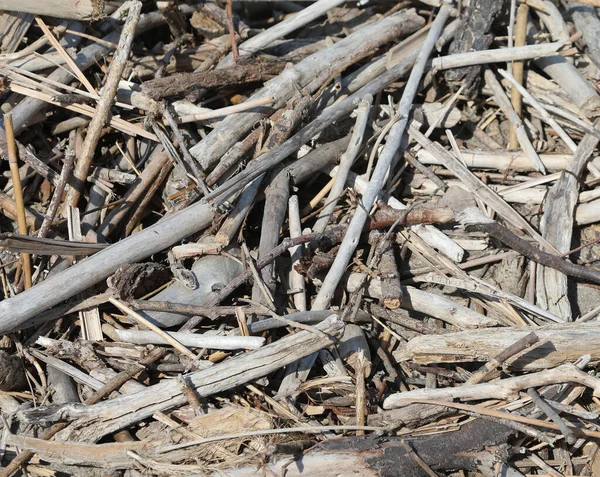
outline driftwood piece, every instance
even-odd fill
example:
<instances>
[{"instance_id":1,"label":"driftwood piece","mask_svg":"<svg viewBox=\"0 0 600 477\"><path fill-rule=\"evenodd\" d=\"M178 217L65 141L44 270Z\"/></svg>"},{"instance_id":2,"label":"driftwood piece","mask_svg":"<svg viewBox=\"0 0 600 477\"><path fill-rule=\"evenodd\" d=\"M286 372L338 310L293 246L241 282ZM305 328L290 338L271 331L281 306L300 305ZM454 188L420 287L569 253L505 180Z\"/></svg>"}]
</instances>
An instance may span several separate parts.
<instances>
[{"instance_id":1,"label":"driftwood piece","mask_svg":"<svg viewBox=\"0 0 600 477\"><path fill-rule=\"evenodd\" d=\"M179 73L160 78L147 81L142 84L142 91L155 100L159 100L169 96L188 94L196 89L212 89L241 86L268 80L274 76L280 74L286 65L287 61L278 60L274 61L255 62L246 64L241 63L228 67L210 71L195 73Z\"/></svg>"},{"instance_id":2,"label":"driftwood piece","mask_svg":"<svg viewBox=\"0 0 600 477\"><path fill-rule=\"evenodd\" d=\"M440 472L460 469L480 472L484 475L493 475L493 469L496 462L506 460L507 450L503 445L514 430L502 424L479 419L466 425L451 433L410 438L392 437L383 438L372 436L330 440L320 444L299 456L280 456L277 462L267 464L266 469L279 476L282 472L290 476L320 475L326 477L332 477L342 475L358 475L368 477L380 477L396 475L399 468L404 477L430 477ZM230 469L213 474L213 477L221 475L229 477L259 477L261 471L251 467L236 469Z\"/></svg>"},{"instance_id":3,"label":"driftwood piece","mask_svg":"<svg viewBox=\"0 0 600 477\"><path fill-rule=\"evenodd\" d=\"M575 218L575 210L579 193L579 181L586 164L594 150L600 141L596 136L586 135L580 142L571 162L566 170L550 190L546 199L541 226L542 236L561 253L565 253L571 250L572 235ZM572 320L572 309L568 295L568 283L567 276L554 268L538 266L537 274L536 293L538 304L568 321ZM600 121L596 121L595 126L600 125Z\"/></svg>"},{"instance_id":4,"label":"driftwood piece","mask_svg":"<svg viewBox=\"0 0 600 477\"><path fill-rule=\"evenodd\" d=\"M381 256L378 268L381 280L382 298L383 305L390 309L395 309L400 307L402 300L402 292L399 274L393 248L390 242L386 240L383 245L384 249Z\"/></svg>"},{"instance_id":5,"label":"driftwood piece","mask_svg":"<svg viewBox=\"0 0 600 477\"><path fill-rule=\"evenodd\" d=\"M353 216L347 232L329 272L326 277L313 304L313 309L323 309L327 308L358 243L358 239L366 221L368 214L382 188L386 176L398 149L408 123L408 114L411 108L429 56L450 14L451 6L444 4L435 20L422 48L416 60L398 107L400 118L391 128L386 143L371 177L367 188L362 197L362 207L357 208Z\"/></svg>"},{"instance_id":6,"label":"driftwood piece","mask_svg":"<svg viewBox=\"0 0 600 477\"><path fill-rule=\"evenodd\" d=\"M492 41L492 36L488 33L494 20L502 10L504 2L492 0L476 0L470 2L466 13L461 20L461 24L458 27L454 39L450 45L449 50L449 54L473 51L486 50ZM481 81L480 76L481 66L470 66L468 67L447 71L445 75L446 80L450 83L459 84L464 80L466 85L466 93L470 95L474 94L478 90Z\"/></svg>"},{"instance_id":7,"label":"driftwood piece","mask_svg":"<svg viewBox=\"0 0 600 477\"><path fill-rule=\"evenodd\" d=\"M504 62L526 60L541 57L554 56L562 45L561 41L552 43L524 46L495 50L475 51L444 56L436 58L432 60L432 67L438 70L451 70L478 65L484 65L496 62Z\"/></svg>"},{"instance_id":8,"label":"driftwood piece","mask_svg":"<svg viewBox=\"0 0 600 477\"><path fill-rule=\"evenodd\" d=\"M12 53L17 49L33 20L33 15L26 13L15 13L5 12L0 14L0 53L5 54Z\"/></svg>"},{"instance_id":9,"label":"driftwood piece","mask_svg":"<svg viewBox=\"0 0 600 477\"><path fill-rule=\"evenodd\" d=\"M342 4L344 0L320 0L303 9L291 17L267 29L239 45L238 52L240 57L249 56L268 46L276 40L284 37L295 30L311 22L324 14L328 11ZM232 65L234 55L230 54L218 63L218 67L222 67Z\"/></svg>"},{"instance_id":10,"label":"driftwood piece","mask_svg":"<svg viewBox=\"0 0 600 477\"><path fill-rule=\"evenodd\" d=\"M267 83L264 87L252 96L251 100L267 98L275 98L274 107L278 107L292 96L294 92L305 87L316 77L322 74L325 69L329 70L331 65L341 62L345 63L350 56L361 56L394 39L411 33L423 25L423 19L412 10L407 10L398 13L356 32L330 47L314 54L292 67L285 70L281 75ZM229 148L235 144L241 136L249 130L255 122L263 117L263 113L257 112L250 112L237 115L233 115L223 120L206 138L189 150L205 171L211 169Z\"/></svg>"},{"instance_id":11,"label":"driftwood piece","mask_svg":"<svg viewBox=\"0 0 600 477\"><path fill-rule=\"evenodd\" d=\"M402 308L423 313L449 323L460 328L465 329L490 326L497 324L496 320L490 317L486 317L447 298L420 290L412 287L403 287L402 288L403 299L400 304ZM354 273L347 276L344 284L346 289L350 293L354 293L358 291L364 278L362 274L358 273ZM372 297L382 299L381 281L377 278L369 281L366 288L367 295Z\"/></svg>"},{"instance_id":12,"label":"driftwood piece","mask_svg":"<svg viewBox=\"0 0 600 477\"><path fill-rule=\"evenodd\" d=\"M200 398L229 389L264 376L303 357L331 345L333 340L343 332L343 323L334 315L315 327L318 332L302 331L257 350L228 360L205 370L196 372L185 376L186 380L195 390ZM62 438L73 438L85 442L93 442L110 433L153 415L156 411L169 409L184 404L186 401L177 382L168 381L149 387L144 391L129 396L125 396L92 406L83 406L71 405L66 408L42 410L33 413L25 412L21 416L31 422L50 421L57 419L77 420L61 434Z\"/></svg>"},{"instance_id":13,"label":"driftwood piece","mask_svg":"<svg viewBox=\"0 0 600 477\"><path fill-rule=\"evenodd\" d=\"M96 148L102 134L102 129L108 120L114 99L118 88L118 84L128 59L135 34L135 30L139 20L142 6L141 2L131 1L129 5L128 16L120 36L119 43L109 69L106 82L99 98L95 113L88 127L88 131L81 152L78 156L73 174L74 180L68 193L67 204L75 207L78 202L82 188L87 178Z\"/></svg>"},{"instance_id":14,"label":"driftwood piece","mask_svg":"<svg viewBox=\"0 0 600 477\"><path fill-rule=\"evenodd\" d=\"M593 6L577 2L569 2L568 4L575 26L582 34L587 47L586 53L598 68L600 66L600 20L596 14Z\"/></svg>"},{"instance_id":15,"label":"driftwood piece","mask_svg":"<svg viewBox=\"0 0 600 477\"><path fill-rule=\"evenodd\" d=\"M110 7L105 6L105 2L101 0L46 0L42 2L36 2L29 0L20 1L16 0L3 0L1 10L31 13L37 15L58 17L59 18L69 18L86 21L96 20L103 17L108 12Z\"/></svg>"},{"instance_id":16,"label":"driftwood piece","mask_svg":"<svg viewBox=\"0 0 600 477\"><path fill-rule=\"evenodd\" d=\"M475 207L470 207L461 212L458 217L458 220L472 230L484 231L495 237L503 243L541 265L552 268L566 275L593 282L600 283L600 270L593 267L588 267L576 264L566 260L560 255L548 253L540 250L518 236L503 226L485 216L480 210Z\"/></svg>"},{"instance_id":17,"label":"driftwood piece","mask_svg":"<svg viewBox=\"0 0 600 477\"><path fill-rule=\"evenodd\" d=\"M528 388L568 382L574 382L593 389L594 395L600 395L600 380L582 371L573 364L564 364L555 368L527 375L497 380L489 383L483 383L471 385L464 385L456 388L422 389L395 394L385 399L384 408L389 409L408 404L415 400L425 399L429 400L452 401L453 399L466 400L501 399L515 399L520 391Z\"/></svg>"},{"instance_id":18,"label":"driftwood piece","mask_svg":"<svg viewBox=\"0 0 600 477\"><path fill-rule=\"evenodd\" d=\"M512 370L539 371L577 360L581 356L588 354L595 360L600 359L597 349L595 345L600 329L597 323L570 324L542 326L538 328L496 329L491 333L487 330L464 331L447 336L439 335L419 336L410 340L406 346L394 353L395 358L399 361L413 360L421 364L481 361L490 361L499 350L504 349L528 335L533 330L539 338L539 345L532 347L508 362L506 366Z\"/></svg>"},{"instance_id":19,"label":"driftwood piece","mask_svg":"<svg viewBox=\"0 0 600 477\"><path fill-rule=\"evenodd\" d=\"M588 117L594 117L600 115L600 96L587 79L585 79L579 70L565 58L560 56L556 56L548 58L538 58L534 63L553 79L569 96L574 104ZM551 34L554 41L561 41L568 38L568 28L557 7L551 2L547 0L532 0L529 5L537 8L536 12Z\"/></svg>"},{"instance_id":20,"label":"driftwood piece","mask_svg":"<svg viewBox=\"0 0 600 477\"><path fill-rule=\"evenodd\" d=\"M213 212L210 206L201 203L189 207L180 212L167 217L155 225L110 246L100 252L64 271L49 278L27 291L7 300L0 302L0 315L8 317L0 327L0 335L42 323L43 317L35 317L41 312L85 290L89 287L105 279L121 265L141 260L210 225L213 217Z\"/></svg>"},{"instance_id":21,"label":"driftwood piece","mask_svg":"<svg viewBox=\"0 0 600 477\"><path fill-rule=\"evenodd\" d=\"M25 370L20 358L18 356L9 354L4 351L0 351L0 390L4 392L23 389L26 385L27 381L26 382Z\"/></svg>"},{"instance_id":22,"label":"driftwood piece","mask_svg":"<svg viewBox=\"0 0 600 477\"><path fill-rule=\"evenodd\" d=\"M468 168L485 169L489 169L503 171L513 170L517 172L532 171L533 167L530 161L523 153L515 152L491 152L469 151L461 150L461 155L464 162ZM546 169L550 172L556 172L566 169L573 155L569 154L540 154L539 156ZM423 163L429 165L442 165L443 161L437 156L431 152L425 149L421 149L417 154L417 158ZM596 165L600 165L599 161Z\"/></svg>"},{"instance_id":23,"label":"driftwood piece","mask_svg":"<svg viewBox=\"0 0 600 477\"><path fill-rule=\"evenodd\" d=\"M185 346L193 348L204 348L220 350L257 349L263 346L266 338L246 336L234 336L202 335L179 332L167 332L172 337ZM121 341L136 344L166 344L165 340L155 333L151 331L121 330L116 330L117 335Z\"/></svg>"},{"instance_id":24,"label":"driftwood piece","mask_svg":"<svg viewBox=\"0 0 600 477\"><path fill-rule=\"evenodd\" d=\"M410 133L417 141L422 146L438 157L436 158L443 163L443 165L457 175L473 194L493 209L505 219L517 227L527 232L540 243L551 247L535 229L520 215L501 198L479 179L469 171L466 167L447 151L437 143L434 143L428 139L414 127L410 127Z\"/></svg>"}]
</instances>

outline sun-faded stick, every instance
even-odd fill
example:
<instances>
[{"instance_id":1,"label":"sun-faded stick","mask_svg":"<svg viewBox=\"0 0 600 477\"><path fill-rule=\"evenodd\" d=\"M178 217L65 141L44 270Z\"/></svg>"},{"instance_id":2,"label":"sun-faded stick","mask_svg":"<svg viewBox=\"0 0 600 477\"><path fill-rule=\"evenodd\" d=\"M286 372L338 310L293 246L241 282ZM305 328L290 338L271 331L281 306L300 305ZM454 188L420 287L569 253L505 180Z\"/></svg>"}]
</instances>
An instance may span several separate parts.
<instances>
[{"instance_id":1,"label":"sun-faded stick","mask_svg":"<svg viewBox=\"0 0 600 477\"><path fill-rule=\"evenodd\" d=\"M320 333L302 330L252 352L240 354L204 370L191 373L185 376L200 398L224 392L268 375L307 355L331 346L342 333L344 325L333 313L329 318L315 326ZM178 383L173 380L167 380L131 395L119 397L90 407L78 405L61 408L59 414L51 410L53 415L60 419L77 420L77 424L65 430L58 438L83 442L90 442L90 438L94 440L152 416L157 411L163 411L181 406L188 401L180 391ZM95 425L89 418L101 420L101 426ZM35 413L29 414L37 422L38 409ZM44 416L45 420L53 418L50 416ZM24 419L30 422L25 414Z\"/></svg>"},{"instance_id":2,"label":"sun-faded stick","mask_svg":"<svg viewBox=\"0 0 600 477\"><path fill-rule=\"evenodd\" d=\"M397 265L392 244L390 240L386 237L382 237L383 243L383 249L379 262L378 269L381 275L382 302L384 306L390 309L396 309L400 307L403 295L400 280L400 276Z\"/></svg>"},{"instance_id":3,"label":"sun-faded stick","mask_svg":"<svg viewBox=\"0 0 600 477\"><path fill-rule=\"evenodd\" d=\"M121 34L118 46L111 62L107 76L106 83L103 88L96 109L96 113L89 124L87 134L83 145L82 152L76 164L74 175L75 180L70 189L66 200L67 205L77 206L90 169L96 148L102 134L102 130L108 120L122 74L126 65L135 34L135 29L139 21L142 5L138 0L129 2L129 13Z\"/></svg>"},{"instance_id":4,"label":"sun-faded stick","mask_svg":"<svg viewBox=\"0 0 600 477\"><path fill-rule=\"evenodd\" d=\"M527 33L527 26L529 7L522 3L518 8L517 12L515 30L515 45L517 47L526 45L527 41L526 35ZM517 87L514 84L511 93L511 102L515 111L520 118L522 115L522 97ZM512 73L515 79L519 84L523 84L524 65L524 61L515 61L512 65ZM519 143L516 135L514 129L511 128L509 144L510 149L516 149Z\"/></svg>"},{"instance_id":5,"label":"sun-faded stick","mask_svg":"<svg viewBox=\"0 0 600 477\"><path fill-rule=\"evenodd\" d=\"M534 148L529 139L523 123L513 108L504 90L492 71L487 69L484 74L486 83L492 90L496 102L509 121L514 131L523 150L531 161L534 168L541 173L546 173L545 167Z\"/></svg>"},{"instance_id":6,"label":"sun-faded stick","mask_svg":"<svg viewBox=\"0 0 600 477\"><path fill-rule=\"evenodd\" d=\"M451 171L467 186L468 190L485 203L496 211L502 217L516 227L527 232L538 242L543 245L552 249L552 245L547 242L534 228L503 199L477 177L461 162L453 155L444 149L439 143L431 141L427 138L415 127L411 126L409 132L422 147L434 155L445 167Z\"/></svg>"},{"instance_id":7,"label":"sun-faded stick","mask_svg":"<svg viewBox=\"0 0 600 477\"><path fill-rule=\"evenodd\" d=\"M17 155L17 151L12 120L12 116L8 114L4 116L4 123L5 123L8 158L13 185L14 200L16 205L17 219L18 229L20 234L24 235L28 234L27 224L21 183ZM25 280L25 289L31 288L32 284L31 258L29 254L23 253L21 255Z\"/></svg>"},{"instance_id":8,"label":"sun-faded stick","mask_svg":"<svg viewBox=\"0 0 600 477\"><path fill-rule=\"evenodd\" d=\"M577 146L571 138L557 122L548 112L524 87L513 75L502 69L498 69L498 72L512 84L513 88L513 96L515 89L525 101L539 112L542 118L547 124L551 126L572 152L576 152Z\"/></svg>"},{"instance_id":9,"label":"sun-faded stick","mask_svg":"<svg viewBox=\"0 0 600 477\"><path fill-rule=\"evenodd\" d=\"M156 333L170 345L178 351L193 360L196 360L196 355L183 345L171 335L165 332L147 320L138 313L119 301L112 297L108 300L121 311L125 313L143 326Z\"/></svg>"},{"instance_id":10,"label":"sun-faded stick","mask_svg":"<svg viewBox=\"0 0 600 477\"><path fill-rule=\"evenodd\" d=\"M233 20L232 0L226 0L227 25L229 33L231 44L233 63L237 63L238 53L238 49L235 36L235 30Z\"/></svg>"},{"instance_id":11,"label":"sun-faded stick","mask_svg":"<svg viewBox=\"0 0 600 477\"><path fill-rule=\"evenodd\" d=\"M112 392L118 389L130 379L143 370L144 367L149 365L160 359L166 352L164 348L155 348L137 363L131 366L126 370L120 372L110 379L99 389L82 403L86 405L91 405L97 403ZM0 477L9 477L16 472L33 457L34 452L28 450L24 450L4 468L0 475ZM52 426L45 432L38 437L43 440L49 440L59 432L68 426L69 422L60 422Z\"/></svg>"},{"instance_id":12,"label":"sun-faded stick","mask_svg":"<svg viewBox=\"0 0 600 477\"><path fill-rule=\"evenodd\" d=\"M408 116L416 94L430 54L450 14L452 7L444 3L434 21L416 60L404 90L398 110L400 114L400 119L392 128L368 186L362 197L362 206L357 208L332 266L326 277L313 305L315 310L328 308L329 304L347 266L358 244L358 240L368 216L368 211L372 207L377 196L381 191L389 169L398 150L408 122Z\"/></svg>"},{"instance_id":13,"label":"sun-faded stick","mask_svg":"<svg viewBox=\"0 0 600 477\"><path fill-rule=\"evenodd\" d=\"M36 17L36 22L39 27L52 45L63 57L68 66L86 88L88 92L96 96L96 91L94 88L77 66L69 54L65 50L40 17Z\"/></svg>"},{"instance_id":14,"label":"sun-faded stick","mask_svg":"<svg viewBox=\"0 0 600 477\"><path fill-rule=\"evenodd\" d=\"M216 118L232 115L240 112L247 111L251 109L272 104L275 99L269 97L252 100L249 100L239 104L225 107L208 112L181 116L177 121L178 124L183 124L191 122L201 121Z\"/></svg>"},{"instance_id":15,"label":"sun-faded stick","mask_svg":"<svg viewBox=\"0 0 600 477\"><path fill-rule=\"evenodd\" d=\"M383 405L383 409L392 409L405 406L416 400L429 399L440 401L450 401L454 399L462 400L507 399L514 399L522 389L544 386L553 384L576 383L591 388L595 396L600 395L600 380L588 374L572 364L564 364L555 368L511 378L502 379L486 383L471 385L463 385L456 387L429 389L420 389L394 394L386 398Z\"/></svg>"},{"instance_id":16,"label":"sun-faded stick","mask_svg":"<svg viewBox=\"0 0 600 477\"><path fill-rule=\"evenodd\" d=\"M328 224L345 187L348 174L357 156L362 144L365 131L368 123L371 104L373 100L372 95L367 94L362 100L356 110L357 118L348 148L341 158L339 167L332 186L326 201L326 205L322 210L313 228L313 232L323 232Z\"/></svg>"},{"instance_id":17,"label":"sun-faded stick","mask_svg":"<svg viewBox=\"0 0 600 477\"><path fill-rule=\"evenodd\" d=\"M533 45L490 50L483 50L464 53L460 53L436 58L432 61L432 67L438 70L445 70L476 65L483 65L496 62L505 62L513 60L524 60L541 57L556 56L558 49L564 44L559 42Z\"/></svg>"},{"instance_id":18,"label":"sun-faded stick","mask_svg":"<svg viewBox=\"0 0 600 477\"><path fill-rule=\"evenodd\" d=\"M239 45L239 55L243 57L251 55L264 48L274 41L311 22L320 16L324 15L327 11L336 7L343 3L346 0L320 0L303 9L291 17L284 20L254 36L243 43ZM231 65L233 62L233 52L218 63L218 68Z\"/></svg>"},{"instance_id":19,"label":"sun-faded stick","mask_svg":"<svg viewBox=\"0 0 600 477\"><path fill-rule=\"evenodd\" d=\"M294 267L299 263L302 257L302 246L298 245L290 248L291 264L290 277L290 281L293 291L293 299L295 307L299 311L307 311L307 305L304 278ZM288 205L288 217L290 233L290 238L300 237L302 233L302 229L300 217L298 196L294 195L289 198Z\"/></svg>"},{"instance_id":20,"label":"sun-faded stick","mask_svg":"<svg viewBox=\"0 0 600 477\"><path fill-rule=\"evenodd\" d=\"M480 383L484 380L499 366L511 357L521 352L539 341L538 336L533 332L532 332L519 340L505 349L500 353L482 366L475 372L471 376L466 382L467 385Z\"/></svg>"},{"instance_id":21,"label":"sun-faded stick","mask_svg":"<svg viewBox=\"0 0 600 477\"><path fill-rule=\"evenodd\" d=\"M169 156L161 146L157 146L151 155L147 163L137 182L131 185L123 197L125 201L112 209L107 215L104 220L96 230L97 234L107 238L121 225L123 221L128 215L133 207L139 203L143 195L154 182L164 168L168 166L169 162Z\"/></svg>"},{"instance_id":22,"label":"sun-faded stick","mask_svg":"<svg viewBox=\"0 0 600 477\"><path fill-rule=\"evenodd\" d=\"M553 408L553 407L544 400L534 388L530 388L527 393L531 398L536 407L543 411L559 428L566 440L568 444L573 445L578 440L566 423Z\"/></svg>"}]
</instances>

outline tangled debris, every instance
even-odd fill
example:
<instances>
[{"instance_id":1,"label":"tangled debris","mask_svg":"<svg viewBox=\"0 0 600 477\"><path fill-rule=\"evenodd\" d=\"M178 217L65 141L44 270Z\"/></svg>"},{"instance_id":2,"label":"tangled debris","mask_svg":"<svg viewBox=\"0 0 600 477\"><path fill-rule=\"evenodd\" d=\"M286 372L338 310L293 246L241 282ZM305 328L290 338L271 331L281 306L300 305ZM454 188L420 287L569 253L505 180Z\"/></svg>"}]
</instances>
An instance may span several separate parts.
<instances>
[{"instance_id":1,"label":"tangled debris","mask_svg":"<svg viewBox=\"0 0 600 477\"><path fill-rule=\"evenodd\" d=\"M600 2L410 0L214 2L192 1L3 0L0 4L1 148L0 207L0 337L1 475L206 476L305 475L333 476L600 475L599 285L600 143Z\"/></svg>"}]
</instances>

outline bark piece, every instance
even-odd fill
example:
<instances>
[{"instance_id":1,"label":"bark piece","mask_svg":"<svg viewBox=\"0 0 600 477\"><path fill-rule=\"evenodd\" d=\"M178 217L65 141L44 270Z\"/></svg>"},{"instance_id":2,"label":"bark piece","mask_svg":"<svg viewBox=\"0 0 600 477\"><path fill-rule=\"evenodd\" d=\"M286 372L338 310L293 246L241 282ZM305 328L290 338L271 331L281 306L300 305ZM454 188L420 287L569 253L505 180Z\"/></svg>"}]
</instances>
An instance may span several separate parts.
<instances>
[{"instance_id":1,"label":"bark piece","mask_svg":"<svg viewBox=\"0 0 600 477\"><path fill-rule=\"evenodd\" d=\"M27 384L24 368L20 358L15 355L11 355L4 351L0 351L0 390L5 391L22 390Z\"/></svg>"},{"instance_id":2,"label":"bark piece","mask_svg":"<svg viewBox=\"0 0 600 477\"><path fill-rule=\"evenodd\" d=\"M3 0L1 7L4 10L9 11L24 12L42 16L51 16L61 18L70 18L79 20L90 21L96 20L105 16L107 8L105 4L104 0L45 0L41 2L30 0Z\"/></svg>"},{"instance_id":3,"label":"bark piece","mask_svg":"<svg viewBox=\"0 0 600 477\"><path fill-rule=\"evenodd\" d=\"M256 61L246 64L239 63L234 66L210 71L195 73L179 73L148 81L142 83L142 91L155 101L171 96L186 95L197 89L212 89L243 86L248 84L266 81L282 72L288 61L276 60L274 61Z\"/></svg>"},{"instance_id":4,"label":"bark piece","mask_svg":"<svg viewBox=\"0 0 600 477\"><path fill-rule=\"evenodd\" d=\"M490 0L475 0L470 2L467 10L463 17L452 42L449 48L449 54L453 54L472 51L479 51L487 49L492 41L493 37L489 32L492 24L503 8L504 1ZM450 83L458 84L465 80L465 93L469 95L475 94L480 87L481 81L481 66L472 66L448 71L445 75L446 80Z\"/></svg>"},{"instance_id":5,"label":"bark piece","mask_svg":"<svg viewBox=\"0 0 600 477\"><path fill-rule=\"evenodd\" d=\"M29 422L47 422L59 419L77 420L57 436L58 440L73 439L86 442L94 442L106 435L151 416L157 411L162 411L188 403L176 380L167 380L132 395L124 396L91 406L71 405L58 408L42 408L21 413L21 417ZM333 340L343 332L344 325L337 316L333 316L314 327L320 332L302 331L252 352L240 355L204 370L189 374L185 376L200 398L224 391L264 376L295 361L331 345Z\"/></svg>"},{"instance_id":6,"label":"bark piece","mask_svg":"<svg viewBox=\"0 0 600 477\"><path fill-rule=\"evenodd\" d=\"M152 262L136 264L129 264L123 265L117 269L115 273L107 279L107 284L117 298L121 300L127 301L140 298L147 295L166 283L171 279L171 274L166 266Z\"/></svg>"}]
</instances>

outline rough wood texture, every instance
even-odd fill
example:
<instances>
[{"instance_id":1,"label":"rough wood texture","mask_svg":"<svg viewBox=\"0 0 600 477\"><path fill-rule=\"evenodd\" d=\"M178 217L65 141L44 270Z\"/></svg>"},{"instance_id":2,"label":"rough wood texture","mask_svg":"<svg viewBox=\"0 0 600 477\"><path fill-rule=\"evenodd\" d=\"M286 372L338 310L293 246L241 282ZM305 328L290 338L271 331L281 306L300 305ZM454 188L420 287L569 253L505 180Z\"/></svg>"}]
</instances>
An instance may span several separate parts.
<instances>
[{"instance_id":1,"label":"rough wood texture","mask_svg":"<svg viewBox=\"0 0 600 477\"><path fill-rule=\"evenodd\" d=\"M62 439L75 439L86 442L94 442L106 435L153 415L156 411L170 409L181 405L186 402L177 382L171 381L152 386L141 392L92 406L69 405L60 409L49 409L22 413L23 417L32 422L43 422L67 418L75 422L60 434ZM264 376L303 357L333 344L335 337L340 335L344 326L337 316L333 316L315 327L319 332L303 331L253 352L241 355L209 369L186 375L186 379L195 390L199 397L209 396L223 389L229 389Z\"/></svg>"},{"instance_id":2,"label":"rough wood texture","mask_svg":"<svg viewBox=\"0 0 600 477\"><path fill-rule=\"evenodd\" d=\"M412 359L419 363L448 363L452 362L489 361L500 350L506 348L532 331L539 337L539 344L527 350L522 354L507 362L506 367L513 370L537 371L552 368L561 364L571 362L586 354L590 354L595 361L599 356L595 343L600 332L600 327L594 323L578 324L572 324L543 326L539 328L497 329L492 333L482 330L464 331L450 335L422 336L414 338L402 349L394 354L397 360L402 361Z\"/></svg>"},{"instance_id":3,"label":"rough wood texture","mask_svg":"<svg viewBox=\"0 0 600 477\"><path fill-rule=\"evenodd\" d=\"M259 82L264 82L281 73L288 61L280 60L246 64L240 63L233 66L210 71L195 73L180 73L163 78L155 79L142 83L142 91L156 101L166 97L191 93L197 89L212 89L241 86Z\"/></svg>"},{"instance_id":4,"label":"rough wood texture","mask_svg":"<svg viewBox=\"0 0 600 477\"><path fill-rule=\"evenodd\" d=\"M506 449L501 445L514 430L501 424L482 420L477 420L442 438L438 436L427 436L404 439L396 437L388 438L366 437L332 440L317 446L302 456L294 457L290 465L285 465L290 461L284 458L278 463L269 464L267 470L277 474L284 472L290 476L320 475L327 477L350 474L362 477L383 477L395 475L398 469L402 469L402 475L408 477L431 477L432 469L438 472L461 469L481 472L485 475L493 475L494 460L498 459L503 460L507 457ZM228 477L257 477L261 471L249 468L231 469L222 474Z\"/></svg>"},{"instance_id":5,"label":"rough wood texture","mask_svg":"<svg viewBox=\"0 0 600 477\"><path fill-rule=\"evenodd\" d=\"M542 236L562 254L571 250L573 228L575 221L575 207L578 199L580 178L585 168L586 163L590 160L592 153L600 141L596 136L586 135L580 142L571 162L565 172L562 173L560 178L550 189L545 202L544 213L541 223ZM538 266L536 287L538 304L568 321L572 320L572 309L568 294L568 281L566 275L552 268ZM595 126L599 127L600 121L595 121Z\"/></svg>"},{"instance_id":6,"label":"rough wood texture","mask_svg":"<svg viewBox=\"0 0 600 477\"><path fill-rule=\"evenodd\" d=\"M30 0L4 0L0 6L4 10L30 13L36 15L51 16L61 18L69 18L86 21L97 20L105 15L105 0L45 0L41 2L37 2Z\"/></svg>"},{"instance_id":7,"label":"rough wood texture","mask_svg":"<svg viewBox=\"0 0 600 477\"><path fill-rule=\"evenodd\" d=\"M450 54L472 51L478 51L487 49L492 42L493 36L488 33L493 22L502 10L504 1L490 0L474 0L469 3L468 9L457 29L454 39L451 43L449 49ZM465 93L472 95L476 93L481 84L481 80L480 76L481 66L471 66L454 70L446 71L445 76L446 80L451 83L458 84L464 80L466 85Z\"/></svg>"},{"instance_id":8,"label":"rough wood texture","mask_svg":"<svg viewBox=\"0 0 600 477\"><path fill-rule=\"evenodd\" d=\"M274 98L276 107L287 102L294 92L307 86L311 80L320 75L333 64L340 62L345 63L349 56L360 56L394 39L411 33L423 25L423 19L412 10L405 10L360 30L337 43L332 47L312 55L293 67L285 70L284 74L269 82L249 99ZM206 138L190 149L204 170L211 169L223 155L255 122L263 117L262 113L251 112L231 116L222 121Z\"/></svg>"}]
</instances>

